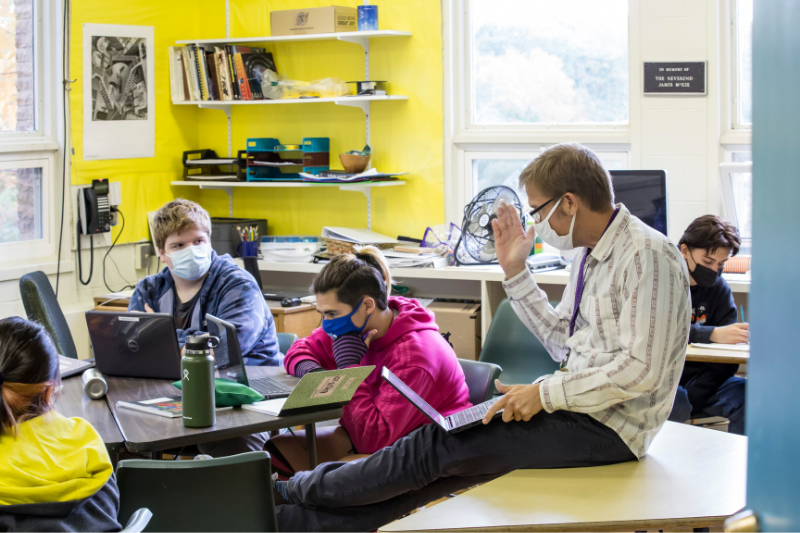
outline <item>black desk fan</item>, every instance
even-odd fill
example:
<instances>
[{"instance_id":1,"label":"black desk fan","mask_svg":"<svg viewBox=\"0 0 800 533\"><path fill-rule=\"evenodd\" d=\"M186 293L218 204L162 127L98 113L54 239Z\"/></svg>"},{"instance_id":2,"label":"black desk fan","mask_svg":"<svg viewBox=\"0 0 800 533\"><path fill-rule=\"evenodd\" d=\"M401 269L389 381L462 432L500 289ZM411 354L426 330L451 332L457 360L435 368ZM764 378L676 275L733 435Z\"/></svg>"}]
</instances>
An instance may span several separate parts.
<instances>
[{"instance_id":1,"label":"black desk fan","mask_svg":"<svg viewBox=\"0 0 800 533\"><path fill-rule=\"evenodd\" d=\"M461 266L497 264L492 221L497 218L497 210L502 202L516 209L520 218L524 222L523 208L518 196L511 188L504 186L494 186L485 189L478 193L464 209L464 218L462 224L462 234L455 248L455 257L457 265Z\"/></svg>"}]
</instances>

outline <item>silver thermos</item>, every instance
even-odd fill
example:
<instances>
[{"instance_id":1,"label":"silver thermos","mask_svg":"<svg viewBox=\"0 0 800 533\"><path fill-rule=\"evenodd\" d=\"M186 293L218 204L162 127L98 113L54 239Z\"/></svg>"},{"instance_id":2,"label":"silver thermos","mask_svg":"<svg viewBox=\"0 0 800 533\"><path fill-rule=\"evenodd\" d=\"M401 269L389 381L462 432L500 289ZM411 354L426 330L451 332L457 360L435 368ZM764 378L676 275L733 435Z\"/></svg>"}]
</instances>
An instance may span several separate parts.
<instances>
[{"instance_id":1,"label":"silver thermos","mask_svg":"<svg viewBox=\"0 0 800 533\"><path fill-rule=\"evenodd\" d=\"M108 388L107 383L102 374L95 368L90 368L83 373L81 378L86 395L93 400L101 399L106 395Z\"/></svg>"}]
</instances>

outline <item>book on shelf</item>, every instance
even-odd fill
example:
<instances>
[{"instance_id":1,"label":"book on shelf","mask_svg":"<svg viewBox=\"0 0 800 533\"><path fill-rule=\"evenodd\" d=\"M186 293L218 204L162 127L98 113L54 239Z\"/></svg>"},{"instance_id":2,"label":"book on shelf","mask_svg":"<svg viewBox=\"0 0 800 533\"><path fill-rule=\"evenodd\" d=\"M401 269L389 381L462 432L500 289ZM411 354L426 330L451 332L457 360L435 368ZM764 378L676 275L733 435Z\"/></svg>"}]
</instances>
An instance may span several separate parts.
<instances>
[{"instance_id":1,"label":"book on shelf","mask_svg":"<svg viewBox=\"0 0 800 533\"><path fill-rule=\"evenodd\" d=\"M230 74L230 80L232 91L232 95L234 100L241 100L241 93L239 88L234 59L233 55L232 46L226 44L225 49L227 60L228 67Z\"/></svg>"},{"instance_id":2,"label":"book on shelf","mask_svg":"<svg viewBox=\"0 0 800 533\"><path fill-rule=\"evenodd\" d=\"M184 64L190 87L190 91L192 96L192 101L198 101L202 100L199 82L199 73L198 73L193 49L190 45L183 48Z\"/></svg>"},{"instance_id":3,"label":"book on shelf","mask_svg":"<svg viewBox=\"0 0 800 533\"><path fill-rule=\"evenodd\" d=\"M242 51L242 59L252 99L257 100L264 99L262 88L262 81L266 70L277 72L272 53L266 52L265 48L258 48L252 47L249 52Z\"/></svg>"},{"instance_id":4,"label":"book on shelf","mask_svg":"<svg viewBox=\"0 0 800 533\"><path fill-rule=\"evenodd\" d=\"M129 402L123 401L117 401L116 407L134 410L141 412L152 414L167 418L178 418L182 416L182 397L178 395ZM232 409L232 407L217 407L214 409L218 412Z\"/></svg>"},{"instance_id":5,"label":"book on shelf","mask_svg":"<svg viewBox=\"0 0 800 533\"><path fill-rule=\"evenodd\" d=\"M214 53L210 51L205 52L206 65L209 78L209 90L212 100L222 100L221 96L221 92L219 88L219 82Z\"/></svg>"},{"instance_id":6,"label":"book on shelf","mask_svg":"<svg viewBox=\"0 0 800 533\"><path fill-rule=\"evenodd\" d=\"M173 46L168 49L169 56L171 97L173 102L185 101L192 99L185 92L182 55L181 52L181 47Z\"/></svg>"},{"instance_id":7,"label":"book on shelf","mask_svg":"<svg viewBox=\"0 0 800 533\"><path fill-rule=\"evenodd\" d=\"M228 65L226 51L223 47L215 46L214 51L215 64L217 72L219 87L219 92L222 101L229 101L233 100L230 72Z\"/></svg>"},{"instance_id":8,"label":"book on shelf","mask_svg":"<svg viewBox=\"0 0 800 533\"><path fill-rule=\"evenodd\" d=\"M249 47L235 46L231 46L235 66L236 78L242 100L251 100L253 99L251 94L242 56L243 50L249 53Z\"/></svg>"}]
</instances>

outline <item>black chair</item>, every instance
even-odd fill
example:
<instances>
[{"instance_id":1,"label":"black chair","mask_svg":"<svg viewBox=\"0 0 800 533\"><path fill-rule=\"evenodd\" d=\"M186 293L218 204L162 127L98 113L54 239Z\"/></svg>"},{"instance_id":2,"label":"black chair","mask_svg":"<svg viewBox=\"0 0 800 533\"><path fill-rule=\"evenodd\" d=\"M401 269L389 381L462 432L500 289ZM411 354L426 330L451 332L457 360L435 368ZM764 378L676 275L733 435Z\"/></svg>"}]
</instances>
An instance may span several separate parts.
<instances>
[{"instance_id":1,"label":"black chair","mask_svg":"<svg viewBox=\"0 0 800 533\"><path fill-rule=\"evenodd\" d=\"M124 524L138 509L145 507L154 514L145 530L166 532L187 531L255 531L271 532L278 531L271 479L269 454L262 451L215 459L184 461L123 460L118 463L117 479L120 495L120 509L118 520Z\"/></svg>"},{"instance_id":2,"label":"black chair","mask_svg":"<svg viewBox=\"0 0 800 533\"><path fill-rule=\"evenodd\" d=\"M503 369L496 364L470 360L458 359L465 376L465 380L469 390L469 400L474 406L492 398L494 389L493 384L495 379L499 377Z\"/></svg>"},{"instance_id":3,"label":"black chair","mask_svg":"<svg viewBox=\"0 0 800 533\"><path fill-rule=\"evenodd\" d=\"M61 355L78 360L77 351L67 323L47 276L40 270L23 275L20 279L20 294L28 319L42 324L51 336L56 348Z\"/></svg>"},{"instance_id":4,"label":"black chair","mask_svg":"<svg viewBox=\"0 0 800 533\"><path fill-rule=\"evenodd\" d=\"M134 512L121 532L124 533L140 533L144 531L153 515L149 510L150 509L142 508Z\"/></svg>"}]
</instances>

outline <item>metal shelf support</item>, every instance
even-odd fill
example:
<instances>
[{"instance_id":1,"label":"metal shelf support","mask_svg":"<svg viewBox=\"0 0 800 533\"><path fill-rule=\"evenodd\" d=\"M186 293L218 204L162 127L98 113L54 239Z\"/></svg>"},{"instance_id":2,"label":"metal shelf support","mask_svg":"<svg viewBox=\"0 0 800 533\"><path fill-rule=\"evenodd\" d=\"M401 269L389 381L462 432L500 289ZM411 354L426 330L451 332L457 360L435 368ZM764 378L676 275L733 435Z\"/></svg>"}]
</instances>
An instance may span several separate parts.
<instances>
[{"instance_id":1,"label":"metal shelf support","mask_svg":"<svg viewBox=\"0 0 800 533\"><path fill-rule=\"evenodd\" d=\"M233 188L229 186L206 185L200 184L199 189L218 190L225 192L228 197L229 203L229 217L233 219Z\"/></svg>"}]
</instances>

